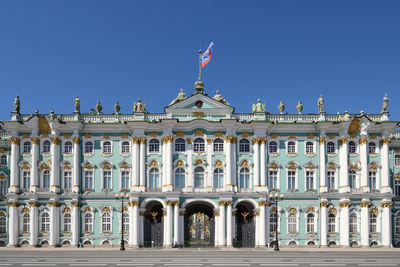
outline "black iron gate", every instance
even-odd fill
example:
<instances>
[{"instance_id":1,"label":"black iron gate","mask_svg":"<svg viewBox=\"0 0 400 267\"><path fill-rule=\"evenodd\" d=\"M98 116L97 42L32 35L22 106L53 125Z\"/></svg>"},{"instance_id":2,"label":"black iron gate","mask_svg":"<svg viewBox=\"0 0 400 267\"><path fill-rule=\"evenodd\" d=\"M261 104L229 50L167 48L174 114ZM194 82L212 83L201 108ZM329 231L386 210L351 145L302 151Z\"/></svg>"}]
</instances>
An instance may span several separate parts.
<instances>
[{"instance_id":1,"label":"black iron gate","mask_svg":"<svg viewBox=\"0 0 400 267\"><path fill-rule=\"evenodd\" d=\"M255 228L254 219L251 213L249 212L240 212L236 217L236 235L235 246L238 247L254 247L255 245Z\"/></svg>"},{"instance_id":2,"label":"black iron gate","mask_svg":"<svg viewBox=\"0 0 400 267\"><path fill-rule=\"evenodd\" d=\"M210 217L210 216L202 212L193 213L185 216L185 246L190 247L214 247L214 217Z\"/></svg>"},{"instance_id":3,"label":"black iron gate","mask_svg":"<svg viewBox=\"0 0 400 267\"><path fill-rule=\"evenodd\" d=\"M160 211L154 211L146 215L145 217L144 224L144 244L143 242L144 247L162 247L163 245L164 226L163 219L163 213Z\"/></svg>"}]
</instances>

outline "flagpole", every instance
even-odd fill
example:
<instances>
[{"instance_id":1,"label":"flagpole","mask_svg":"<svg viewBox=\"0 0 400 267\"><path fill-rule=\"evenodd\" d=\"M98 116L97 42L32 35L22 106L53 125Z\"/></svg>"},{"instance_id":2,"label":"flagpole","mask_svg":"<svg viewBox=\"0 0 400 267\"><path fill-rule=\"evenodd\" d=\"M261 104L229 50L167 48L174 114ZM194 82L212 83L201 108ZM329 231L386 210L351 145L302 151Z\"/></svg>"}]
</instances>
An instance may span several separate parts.
<instances>
[{"instance_id":1,"label":"flagpole","mask_svg":"<svg viewBox=\"0 0 400 267\"><path fill-rule=\"evenodd\" d=\"M202 50L201 49L198 51L199 55L199 80L201 80L201 73L202 75L201 71L202 67L201 69L201 56Z\"/></svg>"}]
</instances>

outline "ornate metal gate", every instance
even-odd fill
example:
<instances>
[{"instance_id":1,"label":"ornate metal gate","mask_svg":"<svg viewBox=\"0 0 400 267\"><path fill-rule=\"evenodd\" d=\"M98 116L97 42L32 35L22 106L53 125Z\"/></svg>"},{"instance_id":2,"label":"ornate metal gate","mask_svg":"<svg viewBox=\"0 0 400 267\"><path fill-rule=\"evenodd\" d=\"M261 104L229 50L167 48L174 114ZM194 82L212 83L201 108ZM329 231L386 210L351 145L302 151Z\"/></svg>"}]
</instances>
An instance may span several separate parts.
<instances>
[{"instance_id":1,"label":"ornate metal gate","mask_svg":"<svg viewBox=\"0 0 400 267\"><path fill-rule=\"evenodd\" d=\"M214 247L214 217L209 218L211 217L203 212L192 213L192 214L185 217L185 246L196 247Z\"/></svg>"},{"instance_id":2,"label":"ornate metal gate","mask_svg":"<svg viewBox=\"0 0 400 267\"><path fill-rule=\"evenodd\" d=\"M254 247L255 245L255 229L254 220L252 214L249 213L251 212L240 212L236 217L236 242L235 246L238 247Z\"/></svg>"},{"instance_id":3,"label":"ornate metal gate","mask_svg":"<svg viewBox=\"0 0 400 267\"><path fill-rule=\"evenodd\" d=\"M147 247L162 247L163 245L163 237L164 233L163 220L163 216L162 212L158 211L154 211L146 216L145 215L144 226L144 246Z\"/></svg>"}]
</instances>

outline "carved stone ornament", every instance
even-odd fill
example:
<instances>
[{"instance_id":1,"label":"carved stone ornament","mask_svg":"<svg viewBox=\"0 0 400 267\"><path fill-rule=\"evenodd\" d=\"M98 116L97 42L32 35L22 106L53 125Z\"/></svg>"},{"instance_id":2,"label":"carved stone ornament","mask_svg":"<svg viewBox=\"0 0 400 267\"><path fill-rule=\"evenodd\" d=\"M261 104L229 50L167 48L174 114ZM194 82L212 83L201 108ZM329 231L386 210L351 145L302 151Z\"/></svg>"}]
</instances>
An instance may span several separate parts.
<instances>
[{"instance_id":1,"label":"carved stone ornament","mask_svg":"<svg viewBox=\"0 0 400 267\"><path fill-rule=\"evenodd\" d=\"M138 99L138 101L134 103L134 112L137 113L144 113L148 112L146 110L146 104L141 102L141 99Z\"/></svg>"},{"instance_id":2,"label":"carved stone ornament","mask_svg":"<svg viewBox=\"0 0 400 267\"><path fill-rule=\"evenodd\" d=\"M74 113L80 113L80 100L78 96L75 96L74 103L75 108Z\"/></svg>"},{"instance_id":3,"label":"carved stone ornament","mask_svg":"<svg viewBox=\"0 0 400 267\"><path fill-rule=\"evenodd\" d=\"M387 95L386 93L383 99L383 104L382 108L381 113L383 113L387 112L387 108L389 104L389 100L387 96Z\"/></svg>"},{"instance_id":4,"label":"carved stone ornament","mask_svg":"<svg viewBox=\"0 0 400 267\"><path fill-rule=\"evenodd\" d=\"M14 101L14 109L15 107L14 111L15 113L20 114L20 100L18 95L17 95Z\"/></svg>"},{"instance_id":5,"label":"carved stone ornament","mask_svg":"<svg viewBox=\"0 0 400 267\"><path fill-rule=\"evenodd\" d=\"M168 105L172 105L181 101L185 99L186 99L186 97L185 93L184 93L182 88L181 88L179 93L177 97L178 98L176 98Z\"/></svg>"},{"instance_id":6,"label":"carved stone ornament","mask_svg":"<svg viewBox=\"0 0 400 267\"><path fill-rule=\"evenodd\" d=\"M285 109L285 106L283 100L281 100L279 106L278 105L278 109L280 113L280 114L284 114L283 113Z\"/></svg>"},{"instance_id":7,"label":"carved stone ornament","mask_svg":"<svg viewBox=\"0 0 400 267\"><path fill-rule=\"evenodd\" d=\"M114 110L116 115L121 114L119 113L121 109L121 108L118 101L117 100L114 106Z\"/></svg>"},{"instance_id":8,"label":"carved stone ornament","mask_svg":"<svg viewBox=\"0 0 400 267\"><path fill-rule=\"evenodd\" d=\"M265 103L261 104L261 101L258 97L257 104L253 104L252 107L252 113L264 113L265 111Z\"/></svg>"},{"instance_id":9,"label":"carved stone ornament","mask_svg":"<svg viewBox=\"0 0 400 267\"><path fill-rule=\"evenodd\" d=\"M298 103L296 107L296 109L298 113L298 114L302 114L303 106L301 102L302 101L298 101Z\"/></svg>"},{"instance_id":10,"label":"carved stone ornament","mask_svg":"<svg viewBox=\"0 0 400 267\"><path fill-rule=\"evenodd\" d=\"M95 108L97 112L97 114L102 114L102 107L100 101L98 101L95 107Z\"/></svg>"},{"instance_id":11,"label":"carved stone ornament","mask_svg":"<svg viewBox=\"0 0 400 267\"><path fill-rule=\"evenodd\" d=\"M318 113L323 113L324 111L324 100L322 96L321 94L318 100Z\"/></svg>"}]
</instances>

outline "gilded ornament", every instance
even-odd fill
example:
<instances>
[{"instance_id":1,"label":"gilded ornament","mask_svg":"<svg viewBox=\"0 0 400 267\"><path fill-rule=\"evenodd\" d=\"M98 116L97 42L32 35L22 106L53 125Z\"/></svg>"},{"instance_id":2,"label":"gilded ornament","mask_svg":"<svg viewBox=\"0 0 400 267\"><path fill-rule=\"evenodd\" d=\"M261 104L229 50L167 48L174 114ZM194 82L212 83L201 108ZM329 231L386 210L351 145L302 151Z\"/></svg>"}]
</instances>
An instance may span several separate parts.
<instances>
[{"instance_id":1,"label":"gilded ornament","mask_svg":"<svg viewBox=\"0 0 400 267\"><path fill-rule=\"evenodd\" d=\"M382 203L381 206L383 208L388 208L393 207L393 202L384 202L386 203Z\"/></svg>"},{"instance_id":2,"label":"gilded ornament","mask_svg":"<svg viewBox=\"0 0 400 267\"><path fill-rule=\"evenodd\" d=\"M325 201L320 203L320 207L327 207L329 203L330 202Z\"/></svg>"},{"instance_id":3,"label":"gilded ornament","mask_svg":"<svg viewBox=\"0 0 400 267\"><path fill-rule=\"evenodd\" d=\"M30 164L28 162L24 162L22 168L22 170L30 170Z\"/></svg>"},{"instance_id":4,"label":"gilded ornament","mask_svg":"<svg viewBox=\"0 0 400 267\"><path fill-rule=\"evenodd\" d=\"M153 167L158 167L158 164L156 160L153 160L150 164L151 169Z\"/></svg>"},{"instance_id":5,"label":"gilded ornament","mask_svg":"<svg viewBox=\"0 0 400 267\"><path fill-rule=\"evenodd\" d=\"M396 153L400 153L400 147L396 149L395 150Z\"/></svg>"},{"instance_id":6,"label":"gilded ornament","mask_svg":"<svg viewBox=\"0 0 400 267\"><path fill-rule=\"evenodd\" d=\"M370 214L378 214L378 209L374 207L374 208L371 209Z\"/></svg>"},{"instance_id":7,"label":"gilded ornament","mask_svg":"<svg viewBox=\"0 0 400 267\"><path fill-rule=\"evenodd\" d=\"M57 137L50 137L51 142L56 145L60 145L60 139Z\"/></svg>"},{"instance_id":8,"label":"gilded ornament","mask_svg":"<svg viewBox=\"0 0 400 267\"><path fill-rule=\"evenodd\" d=\"M200 159L198 159L197 161L196 159L195 165L202 165L203 163L204 162Z\"/></svg>"},{"instance_id":9,"label":"gilded ornament","mask_svg":"<svg viewBox=\"0 0 400 267\"><path fill-rule=\"evenodd\" d=\"M292 134L287 137L290 139L296 139L296 136L293 134Z\"/></svg>"},{"instance_id":10,"label":"gilded ornament","mask_svg":"<svg viewBox=\"0 0 400 267\"><path fill-rule=\"evenodd\" d=\"M296 208L293 207L289 209L291 210L288 211L289 214L297 213L297 212Z\"/></svg>"},{"instance_id":11,"label":"gilded ornament","mask_svg":"<svg viewBox=\"0 0 400 267\"><path fill-rule=\"evenodd\" d=\"M125 169L129 169L130 167L128 163L125 162L121 164L120 167L120 168Z\"/></svg>"},{"instance_id":12,"label":"gilded ornament","mask_svg":"<svg viewBox=\"0 0 400 267\"><path fill-rule=\"evenodd\" d=\"M332 208L329 209L328 214L336 214L337 212L337 210L336 209L332 207Z\"/></svg>"},{"instance_id":13,"label":"gilded ornament","mask_svg":"<svg viewBox=\"0 0 400 267\"><path fill-rule=\"evenodd\" d=\"M246 219L249 214L249 212L241 212L241 214L244 220L246 220Z\"/></svg>"},{"instance_id":14,"label":"gilded ornament","mask_svg":"<svg viewBox=\"0 0 400 267\"><path fill-rule=\"evenodd\" d=\"M148 135L151 137L155 137L159 136L159 134L155 132L152 132Z\"/></svg>"},{"instance_id":15,"label":"gilded ornament","mask_svg":"<svg viewBox=\"0 0 400 267\"><path fill-rule=\"evenodd\" d=\"M90 212L91 211L91 207L87 206L86 205L84 209L86 212Z\"/></svg>"},{"instance_id":16,"label":"gilded ornament","mask_svg":"<svg viewBox=\"0 0 400 267\"><path fill-rule=\"evenodd\" d=\"M6 153L6 149L2 148L0 148L0 153Z\"/></svg>"},{"instance_id":17,"label":"gilded ornament","mask_svg":"<svg viewBox=\"0 0 400 267\"><path fill-rule=\"evenodd\" d=\"M109 135L104 135L103 138L107 140L111 138L110 137Z\"/></svg>"},{"instance_id":18,"label":"gilded ornament","mask_svg":"<svg viewBox=\"0 0 400 267\"><path fill-rule=\"evenodd\" d=\"M351 203L352 202L342 202L339 204L341 208L348 207L350 207Z\"/></svg>"},{"instance_id":19,"label":"gilded ornament","mask_svg":"<svg viewBox=\"0 0 400 267\"><path fill-rule=\"evenodd\" d=\"M19 145L20 143L20 139L17 137L11 137L9 140L11 144L14 144Z\"/></svg>"},{"instance_id":20,"label":"gilded ornament","mask_svg":"<svg viewBox=\"0 0 400 267\"><path fill-rule=\"evenodd\" d=\"M195 131L195 136L203 136L204 134L205 133L201 130L199 129Z\"/></svg>"},{"instance_id":21,"label":"gilded ornament","mask_svg":"<svg viewBox=\"0 0 400 267\"><path fill-rule=\"evenodd\" d=\"M261 201L260 199L259 204L259 206L267 206L267 201Z\"/></svg>"},{"instance_id":22,"label":"gilded ornament","mask_svg":"<svg viewBox=\"0 0 400 267\"><path fill-rule=\"evenodd\" d=\"M178 131L178 133L177 131L175 135L178 137L184 137L185 135L186 134L182 131Z\"/></svg>"},{"instance_id":23,"label":"gilded ornament","mask_svg":"<svg viewBox=\"0 0 400 267\"><path fill-rule=\"evenodd\" d=\"M308 214L309 213L315 212L315 211L314 207L310 207L308 210Z\"/></svg>"},{"instance_id":24,"label":"gilded ornament","mask_svg":"<svg viewBox=\"0 0 400 267\"><path fill-rule=\"evenodd\" d=\"M56 201L49 201L48 204L52 207L59 207L60 205L60 203Z\"/></svg>"},{"instance_id":25,"label":"gilded ornament","mask_svg":"<svg viewBox=\"0 0 400 267\"><path fill-rule=\"evenodd\" d=\"M336 138L336 136L332 134L328 136L330 138L328 139L332 139L331 140Z\"/></svg>"},{"instance_id":26,"label":"gilded ornament","mask_svg":"<svg viewBox=\"0 0 400 267\"><path fill-rule=\"evenodd\" d=\"M176 163L176 167L184 167L185 164L184 163L182 160L178 160Z\"/></svg>"},{"instance_id":27,"label":"gilded ornament","mask_svg":"<svg viewBox=\"0 0 400 267\"><path fill-rule=\"evenodd\" d=\"M43 163L42 165L41 163L40 170L50 170L51 169L49 165L45 163ZM66 165L68 165L67 163Z\"/></svg>"},{"instance_id":28,"label":"gilded ornament","mask_svg":"<svg viewBox=\"0 0 400 267\"><path fill-rule=\"evenodd\" d=\"M349 138L347 137L343 137L345 138L341 138L339 141L339 145L347 144L349 140Z\"/></svg>"},{"instance_id":29,"label":"gilded ornament","mask_svg":"<svg viewBox=\"0 0 400 267\"><path fill-rule=\"evenodd\" d=\"M3 180L7 178L7 176L5 174L1 173L0 174L0 180Z\"/></svg>"},{"instance_id":30,"label":"gilded ornament","mask_svg":"<svg viewBox=\"0 0 400 267\"><path fill-rule=\"evenodd\" d=\"M267 143L267 139L265 136L264 138L260 138L260 144L266 145L265 144Z\"/></svg>"},{"instance_id":31,"label":"gilded ornament","mask_svg":"<svg viewBox=\"0 0 400 267\"><path fill-rule=\"evenodd\" d=\"M187 138L186 141L188 145L191 144L192 144L192 138Z\"/></svg>"},{"instance_id":32,"label":"gilded ornament","mask_svg":"<svg viewBox=\"0 0 400 267\"><path fill-rule=\"evenodd\" d=\"M324 145L327 139L326 137L320 137L319 141L322 146L323 143Z\"/></svg>"},{"instance_id":33,"label":"gilded ornament","mask_svg":"<svg viewBox=\"0 0 400 267\"><path fill-rule=\"evenodd\" d=\"M256 217L260 216L260 212L254 212L254 216Z\"/></svg>"},{"instance_id":34,"label":"gilded ornament","mask_svg":"<svg viewBox=\"0 0 400 267\"><path fill-rule=\"evenodd\" d=\"M71 205L74 207L79 207L79 202L75 201L74 201L70 203L72 204Z\"/></svg>"},{"instance_id":35,"label":"gilded ornament","mask_svg":"<svg viewBox=\"0 0 400 267\"><path fill-rule=\"evenodd\" d=\"M311 133L306 137L309 139L314 139L315 136Z\"/></svg>"},{"instance_id":36,"label":"gilded ornament","mask_svg":"<svg viewBox=\"0 0 400 267\"><path fill-rule=\"evenodd\" d=\"M276 163L272 163L269 168L271 169L275 169L274 170L279 168L279 167Z\"/></svg>"},{"instance_id":37,"label":"gilded ornament","mask_svg":"<svg viewBox=\"0 0 400 267\"><path fill-rule=\"evenodd\" d=\"M377 170L377 166L376 162L372 162L370 166L370 170L376 171Z\"/></svg>"},{"instance_id":38,"label":"gilded ornament","mask_svg":"<svg viewBox=\"0 0 400 267\"><path fill-rule=\"evenodd\" d=\"M87 138L87 139L92 137L92 135L88 133L85 133L84 137Z\"/></svg>"},{"instance_id":39,"label":"gilded ornament","mask_svg":"<svg viewBox=\"0 0 400 267\"><path fill-rule=\"evenodd\" d=\"M384 138L381 140L382 144L382 145L389 144L391 143L391 139L389 138Z\"/></svg>"},{"instance_id":40,"label":"gilded ornament","mask_svg":"<svg viewBox=\"0 0 400 267\"><path fill-rule=\"evenodd\" d=\"M241 167L249 167L249 164L247 160L244 160L241 165Z\"/></svg>"},{"instance_id":41,"label":"gilded ornament","mask_svg":"<svg viewBox=\"0 0 400 267\"><path fill-rule=\"evenodd\" d=\"M253 144L259 144L260 140L261 139L256 137L252 139Z\"/></svg>"},{"instance_id":42,"label":"gilded ornament","mask_svg":"<svg viewBox=\"0 0 400 267\"><path fill-rule=\"evenodd\" d=\"M93 169L93 165L91 163L87 162L88 163L84 164L83 168L84 166L84 169Z\"/></svg>"},{"instance_id":43,"label":"gilded ornament","mask_svg":"<svg viewBox=\"0 0 400 267\"><path fill-rule=\"evenodd\" d=\"M163 214L163 216L167 216L167 211L164 211Z\"/></svg>"},{"instance_id":44,"label":"gilded ornament","mask_svg":"<svg viewBox=\"0 0 400 267\"><path fill-rule=\"evenodd\" d=\"M29 139L33 142L31 143L38 145L40 143L40 139L37 137L32 137Z\"/></svg>"},{"instance_id":45,"label":"gilded ornament","mask_svg":"<svg viewBox=\"0 0 400 267\"><path fill-rule=\"evenodd\" d=\"M0 216L6 216L6 213L4 211L0 211Z\"/></svg>"},{"instance_id":46,"label":"gilded ornament","mask_svg":"<svg viewBox=\"0 0 400 267\"><path fill-rule=\"evenodd\" d=\"M370 206L370 202L364 202L360 203L361 208L366 208L364 207L368 208Z\"/></svg>"},{"instance_id":47,"label":"gilded ornament","mask_svg":"<svg viewBox=\"0 0 400 267\"><path fill-rule=\"evenodd\" d=\"M328 169L331 170L336 170L336 166L334 162L330 162L329 165Z\"/></svg>"},{"instance_id":48,"label":"gilded ornament","mask_svg":"<svg viewBox=\"0 0 400 267\"><path fill-rule=\"evenodd\" d=\"M210 144L208 145L212 144L213 140L212 138L207 138L207 144Z\"/></svg>"},{"instance_id":49,"label":"gilded ornament","mask_svg":"<svg viewBox=\"0 0 400 267\"><path fill-rule=\"evenodd\" d=\"M146 144L146 141L147 139L143 137L141 138L139 138L140 144Z\"/></svg>"},{"instance_id":50,"label":"gilded ornament","mask_svg":"<svg viewBox=\"0 0 400 267\"><path fill-rule=\"evenodd\" d=\"M44 117L40 117L38 121L38 127L40 131L41 132L45 134L47 134L51 132L51 128L46 118Z\"/></svg>"},{"instance_id":51,"label":"gilded ornament","mask_svg":"<svg viewBox=\"0 0 400 267\"><path fill-rule=\"evenodd\" d=\"M231 201L225 201L224 204L224 206L232 206L233 204L233 202Z\"/></svg>"},{"instance_id":52,"label":"gilded ornament","mask_svg":"<svg viewBox=\"0 0 400 267\"><path fill-rule=\"evenodd\" d=\"M109 162L105 162L103 166L103 169L108 170L112 169L111 168L111 166Z\"/></svg>"},{"instance_id":53,"label":"gilded ornament","mask_svg":"<svg viewBox=\"0 0 400 267\"><path fill-rule=\"evenodd\" d=\"M274 133L270 135L270 138L274 139L278 138L278 135L275 133Z\"/></svg>"},{"instance_id":54,"label":"gilded ornament","mask_svg":"<svg viewBox=\"0 0 400 267\"><path fill-rule=\"evenodd\" d=\"M62 212L65 213L70 213L71 211L72 210L68 207L65 207Z\"/></svg>"},{"instance_id":55,"label":"gilded ornament","mask_svg":"<svg viewBox=\"0 0 400 267\"><path fill-rule=\"evenodd\" d=\"M206 115L205 114L204 112L199 112L195 111L197 112L193 112L193 115L197 118L202 118Z\"/></svg>"},{"instance_id":56,"label":"gilded ornament","mask_svg":"<svg viewBox=\"0 0 400 267\"><path fill-rule=\"evenodd\" d=\"M74 144L79 144L80 142L80 138L78 137L73 137L72 139Z\"/></svg>"},{"instance_id":57,"label":"gilded ornament","mask_svg":"<svg viewBox=\"0 0 400 267\"><path fill-rule=\"evenodd\" d=\"M21 210L21 213L30 213L30 212L29 208L25 207Z\"/></svg>"},{"instance_id":58,"label":"gilded ornament","mask_svg":"<svg viewBox=\"0 0 400 267\"><path fill-rule=\"evenodd\" d=\"M214 167L216 168L221 167L219 168L223 168L223 162L221 160L217 160Z\"/></svg>"},{"instance_id":59,"label":"gilded ornament","mask_svg":"<svg viewBox=\"0 0 400 267\"><path fill-rule=\"evenodd\" d=\"M368 140L368 137L361 137L359 143L361 144L359 145L367 144Z\"/></svg>"},{"instance_id":60,"label":"gilded ornament","mask_svg":"<svg viewBox=\"0 0 400 267\"><path fill-rule=\"evenodd\" d=\"M19 203L18 205L18 202L9 202L6 204L10 207L18 207Z\"/></svg>"},{"instance_id":61,"label":"gilded ornament","mask_svg":"<svg viewBox=\"0 0 400 267\"><path fill-rule=\"evenodd\" d=\"M250 136L247 132L243 132L241 135L242 138L246 138Z\"/></svg>"},{"instance_id":62,"label":"gilded ornament","mask_svg":"<svg viewBox=\"0 0 400 267\"><path fill-rule=\"evenodd\" d=\"M34 207L39 207L40 205L41 204L37 201L30 201L29 204L29 206Z\"/></svg>"},{"instance_id":63,"label":"gilded ornament","mask_svg":"<svg viewBox=\"0 0 400 267\"><path fill-rule=\"evenodd\" d=\"M121 138L125 139L129 137L129 135L125 133L124 132L121 136Z\"/></svg>"},{"instance_id":64,"label":"gilded ornament","mask_svg":"<svg viewBox=\"0 0 400 267\"><path fill-rule=\"evenodd\" d=\"M102 211L104 213L109 212L112 210L107 206L103 208Z\"/></svg>"},{"instance_id":65,"label":"gilded ornament","mask_svg":"<svg viewBox=\"0 0 400 267\"><path fill-rule=\"evenodd\" d=\"M296 166L294 162L290 162L288 168L289 169L291 170L296 169Z\"/></svg>"},{"instance_id":66,"label":"gilded ornament","mask_svg":"<svg viewBox=\"0 0 400 267\"><path fill-rule=\"evenodd\" d=\"M132 140L133 144L139 144L140 141L138 137L133 137Z\"/></svg>"}]
</instances>

